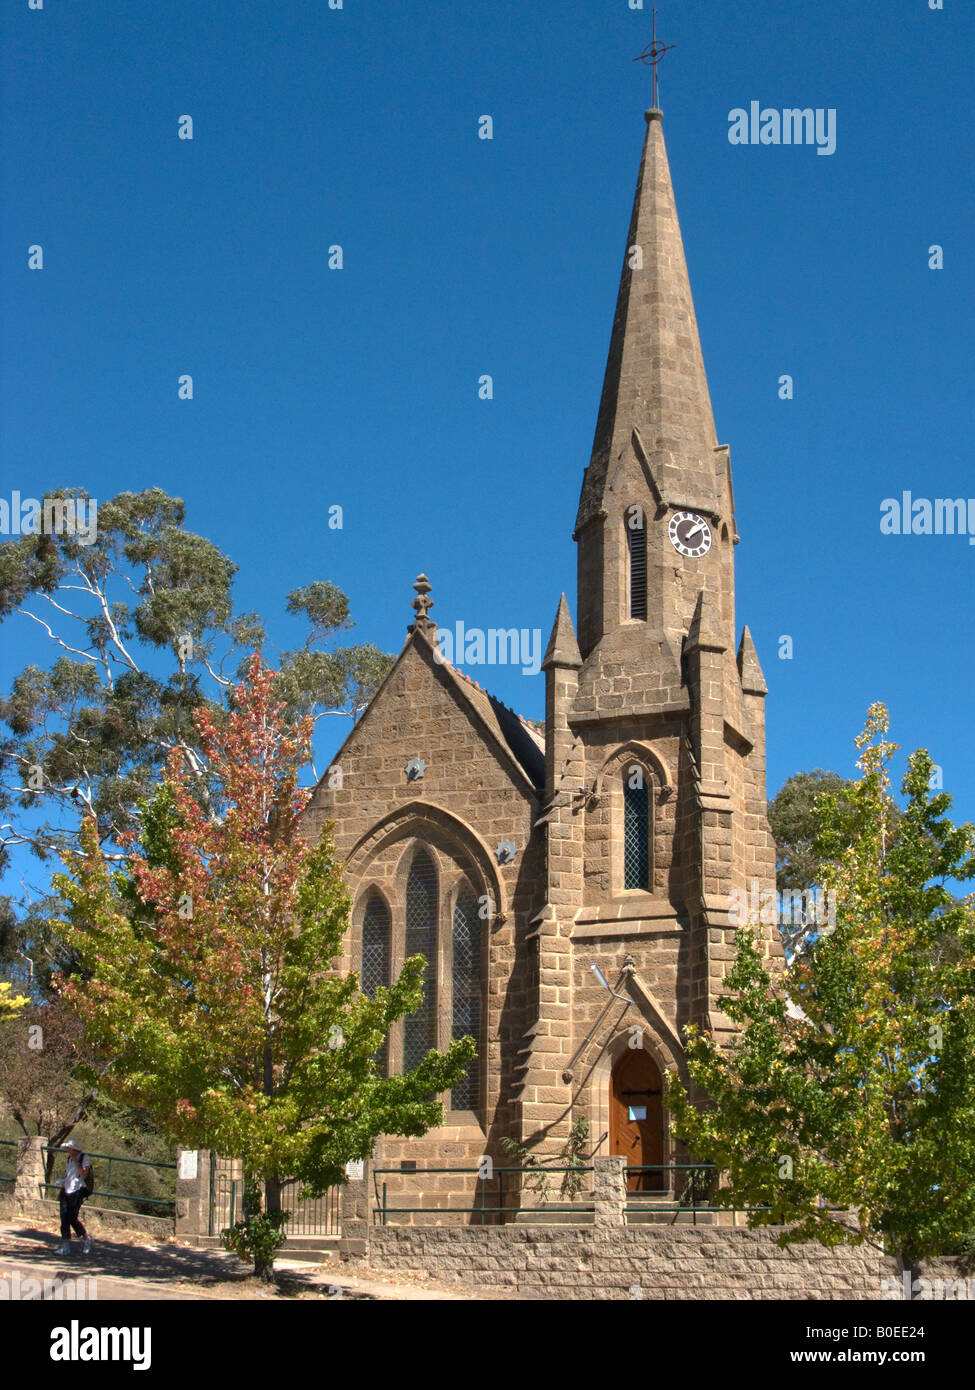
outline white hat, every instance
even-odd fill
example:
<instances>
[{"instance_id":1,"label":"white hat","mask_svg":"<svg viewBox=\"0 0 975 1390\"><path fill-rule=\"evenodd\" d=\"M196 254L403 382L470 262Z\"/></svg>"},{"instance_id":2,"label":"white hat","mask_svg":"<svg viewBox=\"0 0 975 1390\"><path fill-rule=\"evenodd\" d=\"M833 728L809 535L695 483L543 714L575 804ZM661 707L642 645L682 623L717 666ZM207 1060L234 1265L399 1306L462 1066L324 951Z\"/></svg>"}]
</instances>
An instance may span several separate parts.
<instances>
[{"instance_id":1,"label":"white hat","mask_svg":"<svg viewBox=\"0 0 975 1390\"><path fill-rule=\"evenodd\" d=\"M65 1150L76 1150L80 1152L83 1152L80 1145L74 1141L65 1141L60 1147Z\"/></svg>"}]
</instances>

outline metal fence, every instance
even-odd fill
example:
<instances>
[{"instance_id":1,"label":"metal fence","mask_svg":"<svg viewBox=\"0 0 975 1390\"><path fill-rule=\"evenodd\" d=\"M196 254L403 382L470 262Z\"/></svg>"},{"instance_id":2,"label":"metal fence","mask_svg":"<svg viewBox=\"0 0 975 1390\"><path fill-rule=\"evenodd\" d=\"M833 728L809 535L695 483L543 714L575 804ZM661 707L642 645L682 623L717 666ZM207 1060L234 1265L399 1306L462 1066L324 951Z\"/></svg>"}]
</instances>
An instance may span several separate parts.
<instances>
[{"instance_id":1,"label":"metal fence","mask_svg":"<svg viewBox=\"0 0 975 1390\"><path fill-rule=\"evenodd\" d=\"M146 1192L116 1190L115 1183L119 1169L126 1165L150 1170L157 1180L155 1187L168 1188L175 1180L176 1164L134 1159L117 1155L108 1155L85 1150L86 1154L92 1161L96 1186L89 1200L94 1204L103 1206L120 1202L132 1203L134 1208L149 1207L152 1214L173 1215L175 1205L173 1196L158 1197ZM0 1140L0 1154L12 1159L15 1170L19 1140ZM45 1195L56 1197L60 1191L60 1182L40 1184ZM65 1156L65 1151L59 1146L43 1146L42 1151L45 1155ZM8 1190L13 1191L14 1175L0 1175L0 1181L6 1185ZM173 1172L173 1179L160 1177L164 1173ZM122 1185L126 1182L123 1172Z\"/></svg>"},{"instance_id":2,"label":"metal fence","mask_svg":"<svg viewBox=\"0 0 975 1390\"><path fill-rule=\"evenodd\" d=\"M565 1177L593 1173L592 1166L541 1165L476 1167L426 1166L373 1169L374 1199L373 1222L385 1226L399 1217L421 1214L456 1218L465 1217L477 1224L497 1224L539 1216L571 1222L576 1215L587 1220L595 1210L592 1202L569 1200L564 1190ZM771 1209L766 1206L726 1206L714 1200L720 1184L720 1172L714 1165L697 1163L662 1165L635 1165L624 1168L627 1190L624 1212L627 1223L637 1219L697 1223L699 1216L706 1216L710 1224L717 1213L729 1214L734 1225L739 1215ZM426 1175L456 1175L458 1182L447 1190L429 1196L428 1200L406 1204L401 1183ZM562 1179L562 1188L549 1189L550 1176ZM534 1193L545 1199L540 1205L532 1202ZM477 1176L476 1190L471 1190L470 1176Z\"/></svg>"},{"instance_id":3,"label":"metal fence","mask_svg":"<svg viewBox=\"0 0 975 1390\"><path fill-rule=\"evenodd\" d=\"M376 1205L373 1211L374 1222L386 1226L392 1216L415 1213L472 1216L477 1224L500 1224L521 1214L562 1213L592 1215L595 1207L590 1203L577 1203L560 1189L561 1200L537 1205L527 1205L520 1200L523 1196L537 1193L547 1195L549 1175L558 1176L563 1182L571 1175L572 1179L595 1170L591 1165L538 1165L464 1167L419 1166L407 1168L374 1168L373 1176ZM428 1174L476 1175L478 1181L476 1194L467 1206L421 1205L393 1205L397 1198L390 1199L389 1178L407 1179ZM519 1181L511 1175L528 1175L527 1180Z\"/></svg>"},{"instance_id":4,"label":"metal fence","mask_svg":"<svg viewBox=\"0 0 975 1390\"><path fill-rule=\"evenodd\" d=\"M0 1140L0 1183L7 1186L0 1186L0 1193L7 1191L12 1191L15 1178L17 1155L19 1144L18 1140Z\"/></svg>"},{"instance_id":5,"label":"metal fence","mask_svg":"<svg viewBox=\"0 0 975 1390\"><path fill-rule=\"evenodd\" d=\"M301 1182L289 1181L281 1186L281 1207L290 1213L284 1228L288 1236L337 1236L340 1232L340 1188L329 1188L320 1197L301 1197ZM209 1235L218 1235L243 1217L243 1200L244 1182L240 1161L211 1154L210 1177L210 1206Z\"/></svg>"},{"instance_id":6,"label":"metal fence","mask_svg":"<svg viewBox=\"0 0 975 1390\"><path fill-rule=\"evenodd\" d=\"M292 1182L283 1185L281 1197L282 1207L291 1212L285 1228L289 1236L340 1235L340 1187L328 1188L323 1195L313 1198L301 1198L300 1193L301 1183Z\"/></svg>"}]
</instances>

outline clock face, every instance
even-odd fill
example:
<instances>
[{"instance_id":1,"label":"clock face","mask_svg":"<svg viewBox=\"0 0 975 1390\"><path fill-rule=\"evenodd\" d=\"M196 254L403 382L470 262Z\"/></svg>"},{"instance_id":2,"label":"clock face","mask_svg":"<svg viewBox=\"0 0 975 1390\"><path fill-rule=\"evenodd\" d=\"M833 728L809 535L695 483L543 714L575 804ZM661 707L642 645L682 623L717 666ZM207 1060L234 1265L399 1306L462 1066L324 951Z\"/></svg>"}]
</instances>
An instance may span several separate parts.
<instances>
[{"instance_id":1,"label":"clock face","mask_svg":"<svg viewBox=\"0 0 975 1390\"><path fill-rule=\"evenodd\" d=\"M694 513L681 511L674 514L668 525L668 533L675 548L682 555L693 558L699 557L707 553L712 543L712 535L708 525L704 518Z\"/></svg>"}]
</instances>

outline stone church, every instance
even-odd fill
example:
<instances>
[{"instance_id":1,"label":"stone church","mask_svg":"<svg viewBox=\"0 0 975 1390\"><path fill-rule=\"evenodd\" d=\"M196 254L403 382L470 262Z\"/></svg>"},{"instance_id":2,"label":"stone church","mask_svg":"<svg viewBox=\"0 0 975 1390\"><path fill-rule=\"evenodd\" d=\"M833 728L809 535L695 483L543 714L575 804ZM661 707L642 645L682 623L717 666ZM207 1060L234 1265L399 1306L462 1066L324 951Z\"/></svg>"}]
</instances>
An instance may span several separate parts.
<instances>
[{"instance_id":1,"label":"stone church","mask_svg":"<svg viewBox=\"0 0 975 1390\"><path fill-rule=\"evenodd\" d=\"M588 1153L626 1155L634 1190L674 1191L667 1166L680 1159L660 1097L664 1072L682 1070L682 1028L692 1021L727 1039L731 1026L717 1004L733 945L735 894L774 889L775 851L766 816L765 682L748 627L736 643L734 548L738 541L728 447L717 441L659 111L649 111L590 463L583 480L574 537L578 547L576 625L562 596L543 663L546 686L544 736L441 658L427 578L416 580L415 619L393 668L337 756L343 787L320 783L305 815L310 838L330 819L354 904L344 967L358 969L366 993L393 977L406 956L422 953L428 961L425 1003L391 1031L380 1062L394 1073L465 1033L479 1040L478 1060L444 1103L444 1125L421 1139L385 1138L374 1159L385 1168L472 1167L483 1154L505 1163L505 1136L547 1159L559 1156L574 1120L589 1120ZM408 1199L416 1205L472 1207L477 1180L418 1174Z\"/></svg>"}]
</instances>

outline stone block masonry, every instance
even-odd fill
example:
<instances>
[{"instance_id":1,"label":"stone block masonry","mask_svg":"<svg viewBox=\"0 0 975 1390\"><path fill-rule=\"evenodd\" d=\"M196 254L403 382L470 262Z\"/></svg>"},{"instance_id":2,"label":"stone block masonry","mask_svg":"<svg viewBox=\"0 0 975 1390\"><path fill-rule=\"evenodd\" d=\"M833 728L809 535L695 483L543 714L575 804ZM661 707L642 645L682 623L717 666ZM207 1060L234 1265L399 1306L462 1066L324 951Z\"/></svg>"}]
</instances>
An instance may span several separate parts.
<instances>
[{"instance_id":1,"label":"stone block masonry","mask_svg":"<svg viewBox=\"0 0 975 1390\"><path fill-rule=\"evenodd\" d=\"M432 1280L531 1299L630 1300L864 1301L890 1299L902 1280L897 1260L868 1248L839 1247L831 1250L812 1242L781 1249L776 1242L780 1229L706 1225L626 1225L623 1160L618 1157L595 1158L592 1225L371 1225L368 1163L363 1178L343 1189L343 1255L363 1259L371 1268L395 1276L424 1274ZM966 1284L959 1260L932 1261L921 1273Z\"/></svg>"},{"instance_id":2,"label":"stone block masonry","mask_svg":"<svg viewBox=\"0 0 975 1390\"><path fill-rule=\"evenodd\" d=\"M454 1282L510 1294L514 1290L529 1299L613 1300L871 1300L883 1297L885 1279L898 1278L896 1261L861 1249L828 1250L812 1243L783 1251L775 1243L776 1231L710 1227L448 1227L430 1228L389 1226L370 1229L366 1258L371 1268L392 1274L423 1273L442 1283Z\"/></svg>"}]
</instances>

